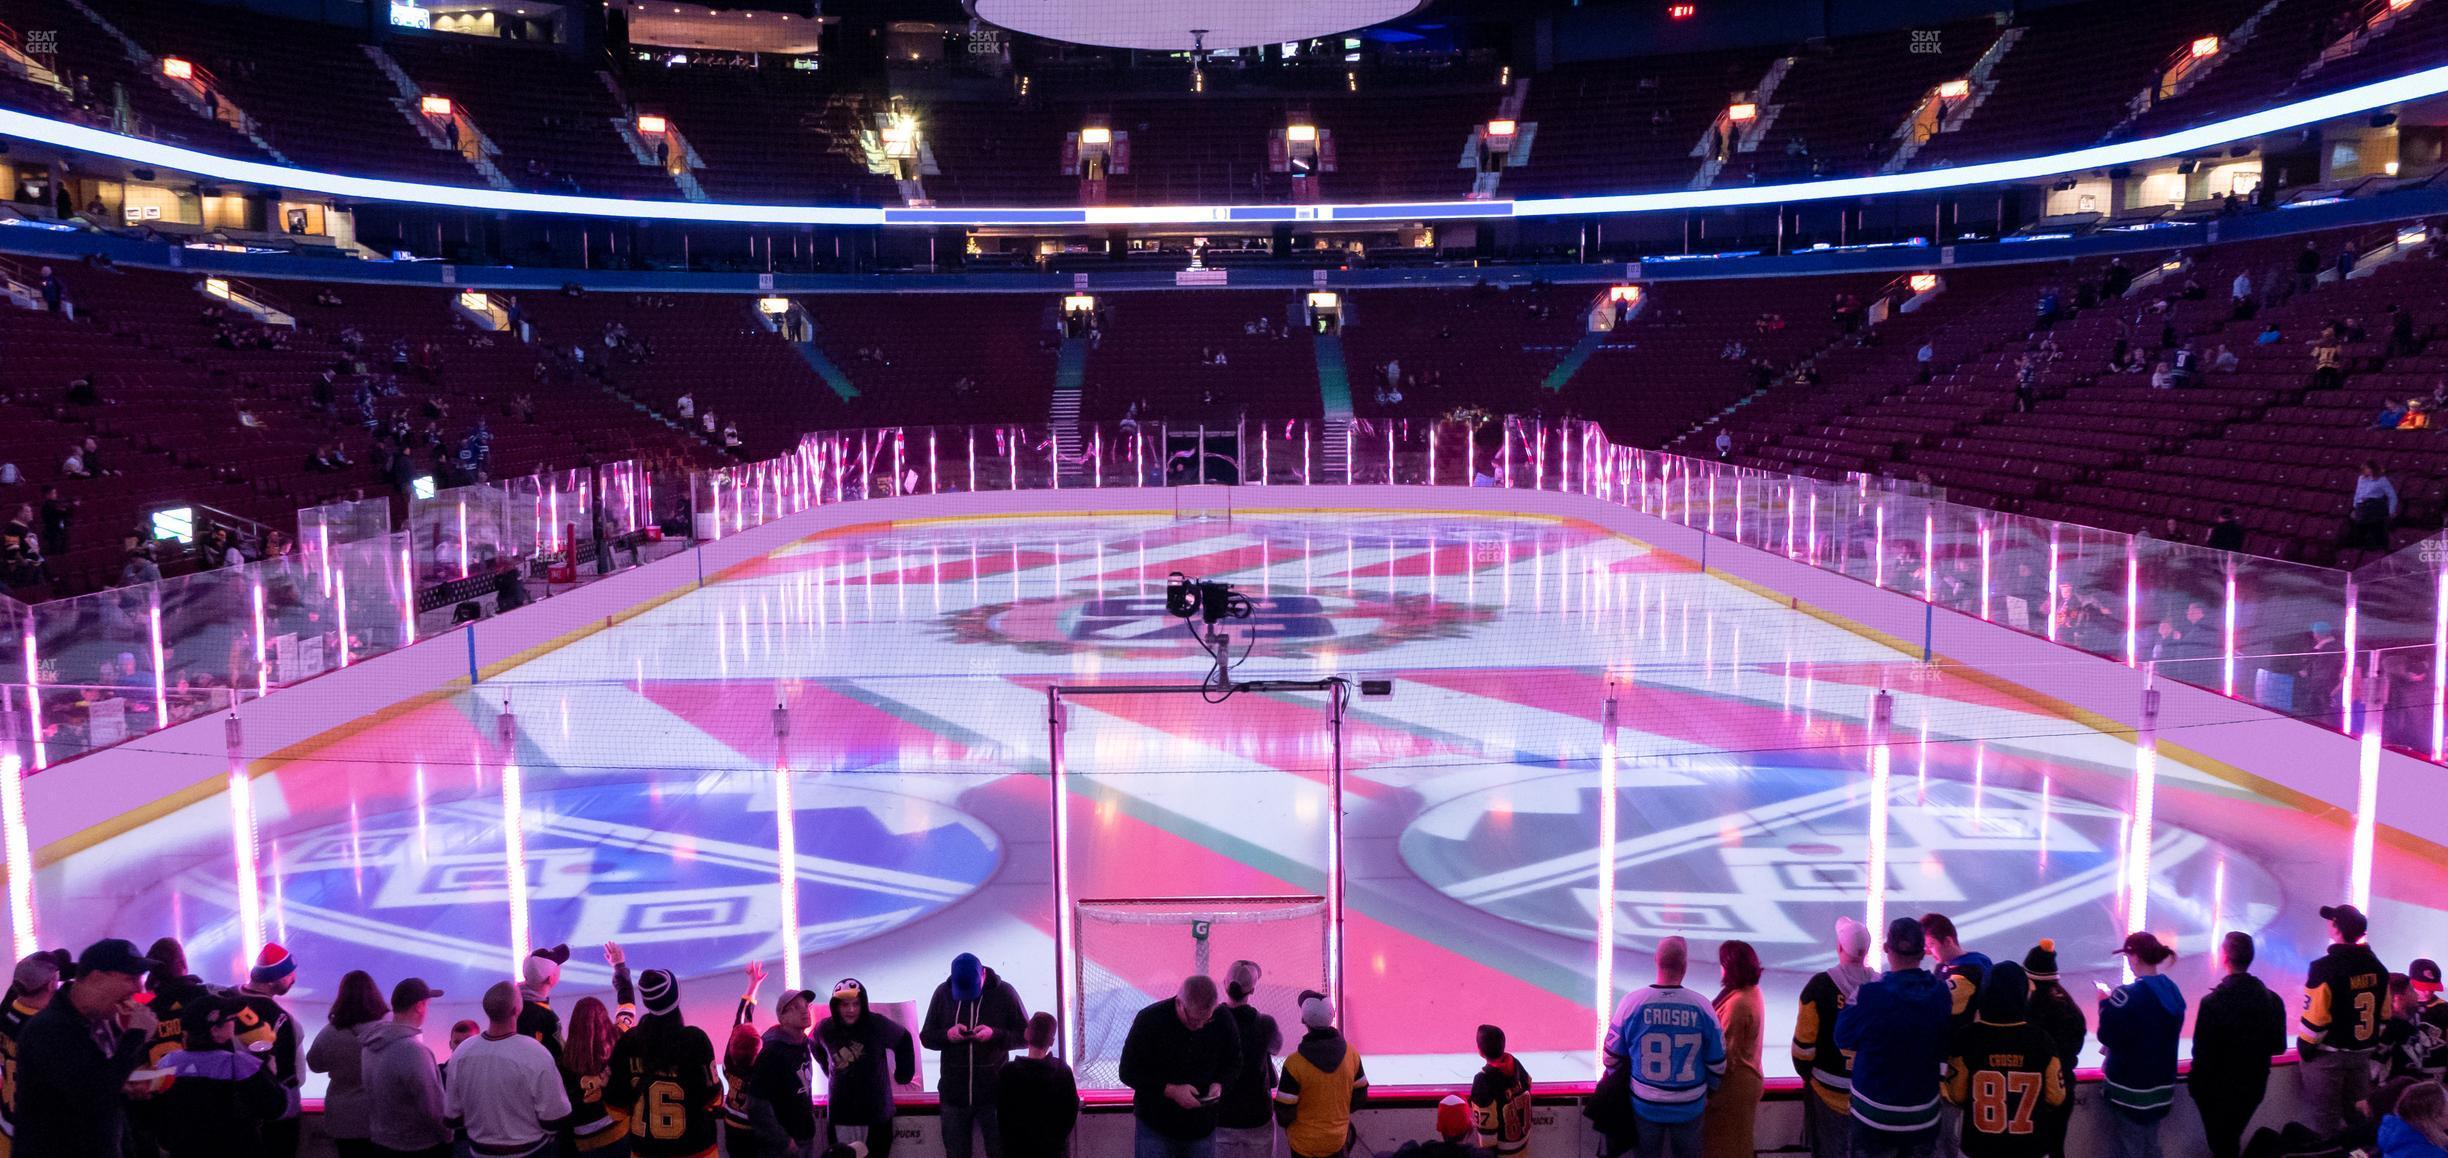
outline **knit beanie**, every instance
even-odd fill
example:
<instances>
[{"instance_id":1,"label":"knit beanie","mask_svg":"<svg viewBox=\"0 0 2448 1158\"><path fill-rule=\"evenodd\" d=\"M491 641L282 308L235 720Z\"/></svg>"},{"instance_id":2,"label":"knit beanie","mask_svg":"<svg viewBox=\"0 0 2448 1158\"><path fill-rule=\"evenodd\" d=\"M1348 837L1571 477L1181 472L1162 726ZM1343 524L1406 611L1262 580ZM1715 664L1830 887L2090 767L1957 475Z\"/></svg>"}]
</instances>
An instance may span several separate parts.
<instances>
[{"instance_id":1,"label":"knit beanie","mask_svg":"<svg viewBox=\"0 0 2448 1158\"><path fill-rule=\"evenodd\" d=\"M1464 1099L1454 1094L1447 1094L1438 1103L1435 1114L1435 1127L1439 1136L1448 1141L1457 1141L1472 1133L1471 1111Z\"/></svg>"},{"instance_id":2,"label":"knit beanie","mask_svg":"<svg viewBox=\"0 0 2448 1158\"><path fill-rule=\"evenodd\" d=\"M2053 939L2043 939L2028 952L2021 965L2030 981L2056 981L2058 977L2058 959Z\"/></svg>"},{"instance_id":3,"label":"knit beanie","mask_svg":"<svg viewBox=\"0 0 2448 1158\"><path fill-rule=\"evenodd\" d=\"M674 974L662 969L650 969L641 974L638 981L638 993L647 1015L675 1014L679 1005L679 988Z\"/></svg>"},{"instance_id":4,"label":"knit beanie","mask_svg":"<svg viewBox=\"0 0 2448 1158\"><path fill-rule=\"evenodd\" d=\"M249 980L256 984L271 984L296 972L296 964L287 950L277 943L266 943L260 952L256 963L249 972Z\"/></svg>"}]
</instances>

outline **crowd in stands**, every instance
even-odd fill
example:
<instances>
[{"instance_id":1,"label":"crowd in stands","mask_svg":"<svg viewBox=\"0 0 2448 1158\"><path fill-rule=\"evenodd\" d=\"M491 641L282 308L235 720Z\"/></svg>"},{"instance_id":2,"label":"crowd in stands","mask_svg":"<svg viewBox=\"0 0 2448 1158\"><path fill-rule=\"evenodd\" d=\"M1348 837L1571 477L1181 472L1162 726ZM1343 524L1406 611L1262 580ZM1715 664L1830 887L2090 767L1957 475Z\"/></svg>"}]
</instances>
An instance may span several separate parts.
<instances>
[{"instance_id":1,"label":"crowd in stands","mask_svg":"<svg viewBox=\"0 0 2448 1158\"><path fill-rule=\"evenodd\" d=\"M602 462L701 460L741 434L736 419L698 431L612 402L628 373L663 375L655 298L616 303L609 317L553 309L551 325L531 324L532 342L476 324L441 291L369 286L246 286L255 299L287 296L302 304L290 316L205 295L194 276L95 264L22 276L42 287L49 309L0 315L0 335L16 371L0 403L0 572L9 596L28 601L142 580L153 570L256 560L278 552L259 526L286 524L302 506L389 497L399 526L411 491L429 477L437 489ZM158 542L145 522L149 508L189 506L227 530L238 551L201 553ZM771 357L750 364L743 344L741 374L773 376ZM706 302L748 317L739 298ZM732 376L703 374L708 390Z\"/></svg>"},{"instance_id":2,"label":"crowd in stands","mask_svg":"<svg viewBox=\"0 0 2448 1158\"><path fill-rule=\"evenodd\" d=\"M235 987L191 975L181 942L165 936L142 952L127 939L35 953L17 962L0 1009L0 1102L17 1158L293 1156L299 1151L303 1073L327 1076L321 1127L344 1155L636 1155L648 1158L888 1158L898 1093L914 1080L918 1048L934 1051L947 1157L1051 1158L1063 1153L1082 1105L1048 1013L1030 1014L1017 990L969 952L955 956L915 1032L876 1009L858 979L782 993L769 1026L756 1025L766 969L754 962L721 1045L680 1015L680 979L660 968L632 975L620 944L603 946L613 990L557 1009L567 945L538 949L482 996L483 1022L460 1021L432 1046L423 1039L436 987L413 976L383 988L363 969L341 976L323 1025L310 1033L288 1002L301 963L272 943ZM2092 1033L2105 1053L2106 1097L2118 1158L2155 1158L2175 1095L2188 998L2166 970L2176 953L2150 932L2132 932L2118 949L2133 979L2100 989L2089 1013L2062 985L2053 941L2001 962L1963 944L1953 920L1935 912L1879 930L1839 918L1832 965L1808 978L1791 1029L1791 1059L1803 1082L1808 1149L1822 1158L1959 1153L1974 1158L2065 1156L2074 1067ZM1119 1081L1130 1090L1138 1158L1334 1158L1351 1152L1370 1079L1327 994L1300 991L1297 1038L1251 1004L1265 971L1238 960L1218 982L1198 974L1133 1015L1119 1056ZM2392 974L2367 942L2368 918L2351 904L2322 907L2331 945L2308 968L2293 1034L2306 1120L2263 1131L2288 1154L2359 1148L2383 1158L2430 1158L2448 1146L2448 1007L2437 962L2421 958ZM1626 994L1607 1022L1601 1081L1583 1109L1614 1155L1746 1158L1753 1153L1768 1030L1758 954L1746 941L1722 942L1715 996L1690 987L1689 944L1677 935L1655 946L1655 982ZM2189 1087L2213 1158L2235 1158L2289 1040L2287 1003L2254 974L2255 939L2233 930L2217 946L2220 980L2197 1000ZM1479 1025L1473 1043L1483 1068L1419 1124L1419 1158L1522 1155L1528 1144L1533 1083L1499 1025ZM811 1109L818 1072L828 1080L822 1123Z\"/></svg>"}]
</instances>

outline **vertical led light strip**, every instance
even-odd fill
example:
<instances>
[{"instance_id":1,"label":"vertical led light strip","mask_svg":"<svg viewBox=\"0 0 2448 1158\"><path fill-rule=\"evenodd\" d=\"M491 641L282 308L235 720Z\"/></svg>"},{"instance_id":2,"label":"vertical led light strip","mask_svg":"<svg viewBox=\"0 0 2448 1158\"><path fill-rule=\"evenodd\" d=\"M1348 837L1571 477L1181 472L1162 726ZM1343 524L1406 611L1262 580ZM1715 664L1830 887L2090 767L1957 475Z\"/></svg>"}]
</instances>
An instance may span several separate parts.
<instances>
[{"instance_id":1,"label":"vertical led light strip","mask_svg":"<svg viewBox=\"0 0 2448 1158\"><path fill-rule=\"evenodd\" d=\"M1992 531L1989 521L1984 517L1980 523L1979 538L1981 587L1980 594L1980 616L1984 622L1991 621L1992 555Z\"/></svg>"},{"instance_id":2,"label":"vertical led light strip","mask_svg":"<svg viewBox=\"0 0 2448 1158\"><path fill-rule=\"evenodd\" d=\"M2433 644L2433 695L2431 719L2431 760L2438 762L2448 755L2448 568L2444 568L2438 577Z\"/></svg>"},{"instance_id":3,"label":"vertical led light strip","mask_svg":"<svg viewBox=\"0 0 2448 1158\"><path fill-rule=\"evenodd\" d=\"M352 659L348 620L348 602L344 573L335 571L333 575L338 639L338 662L341 667L348 667Z\"/></svg>"},{"instance_id":4,"label":"vertical led light strip","mask_svg":"<svg viewBox=\"0 0 2448 1158\"><path fill-rule=\"evenodd\" d=\"M977 487L976 436L973 427L967 430L967 491L975 494ZM819 490L821 494L821 474L819 480ZM1137 448L1134 444L1134 454L1136 459Z\"/></svg>"},{"instance_id":5,"label":"vertical led light strip","mask_svg":"<svg viewBox=\"0 0 2448 1158\"><path fill-rule=\"evenodd\" d=\"M2359 600L2356 585L2351 576L2346 580L2343 636L2340 649L2344 660L2339 691L2340 713L2340 732L2354 734L2354 698L2356 691L2355 667L2358 659L2359 627Z\"/></svg>"},{"instance_id":6,"label":"vertical led light strip","mask_svg":"<svg viewBox=\"0 0 2448 1158\"><path fill-rule=\"evenodd\" d=\"M2155 803L2157 760L2156 741L2160 692L2153 686L2143 690L2140 724L2135 741L2135 778L2127 856L2127 932L2143 931L2147 926L2151 856L2155 835Z\"/></svg>"},{"instance_id":7,"label":"vertical led light strip","mask_svg":"<svg viewBox=\"0 0 2448 1158\"><path fill-rule=\"evenodd\" d=\"M939 471L938 434L931 428L928 433L928 494L939 494ZM805 504L805 492L804 463L802 463L801 480L803 508Z\"/></svg>"},{"instance_id":8,"label":"vertical led light strip","mask_svg":"<svg viewBox=\"0 0 2448 1158\"><path fill-rule=\"evenodd\" d=\"M1786 513L1784 543L1784 552L1789 559L1795 558L1795 540L1797 528L1797 498L1799 488L1789 483L1786 488Z\"/></svg>"},{"instance_id":9,"label":"vertical led light strip","mask_svg":"<svg viewBox=\"0 0 2448 1158\"><path fill-rule=\"evenodd\" d=\"M1329 687L1330 792L1328 822L1326 899L1328 904L1327 979L1330 1001L1338 1008L1349 1008L1344 984L1345 902L1346 873L1344 855L1346 795L1344 734L1343 727L1350 685L1339 679Z\"/></svg>"},{"instance_id":10,"label":"vertical led light strip","mask_svg":"<svg viewBox=\"0 0 2448 1158\"><path fill-rule=\"evenodd\" d=\"M2057 640L2059 615L2059 538L2060 524L2051 524L2048 552L2048 579L2046 635L2052 643Z\"/></svg>"},{"instance_id":11,"label":"vertical led light strip","mask_svg":"<svg viewBox=\"0 0 2448 1158\"><path fill-rule=\"evenodd\" d=\"M1603 1049L1613 1013L1618 822L1618 742L1619 700L1615 679L1609 678L1601 708L1601 733L1598 835L1597 842L1595 1000L1599 1065L1603 1068Z\"/></svg>"},{"instance_id":12,"label":"vertical led light strip","mask_svg":"<svg viewBox=\"0 0 2448 1158\"><path fill-rule=\"evenodd\" d=\"M1924 573L1924 603L1934 603L1934 590L1936 565L1934 535L1934 511L1925 506L1922 562Z\"/></svg>"},{"instance_id":13,"label":"vertical led light strip","mask_svg":"<svg viewBox=\"0 0 2448 1158\"><path fill-rule=\"evenodd\" d=\"M264 940L257 823L251 783L243 753L242 728L237 713L231 712L225 723L225 745L228 759L227 784L230 810L234 872L238 898L238 917L245 961L256 961Z\"/></svg>"},{"instance_id":14,"label":"vertical led light strip","mask_svg":"<svg viewBox=\"0 0 2448 1158\"><path fill-rule=\"evenodd\" d=\"M166 679L164 669L164 651L162 631L162 618L157 587L150 600L148 610L148 624L156 714L154 727L157 731L169 724L166 694Z\"/></svg>"},{"instance_id":15,"label":"vertical led light strip","mask_svg":"<svg viewBox=\"0 0 2448 1158\"><path fill-rule=\"evenodd\" d=\"M1869 732L1871 784L1869 802L1866 921L1875 936L1884 937L1886 895L1891 758L1890 739L1893 711L1892 694L1882 688L1873 700Z\"/></svg>"},{"instance_id":16,"label":"vertical led light strip","mask_svg":"<svg viewBox=\"0 0 2448 1158\"><path fill-rule=\"evenodd\" d=\"M2125 659L2129 668L2135 668L2138 662L2136 621L2139 613L2138 551L2135 540L2129 537L2126 546L2124 640Z\"/></svg>"},{"instance_id":17,"label":"vertical led light strip","mask_svg":"<svg viewBox=\"0 0 2448 1158\"><path fill-rule=\"evenodd\" d=\"M457 502L458 542L457 546L458 562L458 578L467 579L470 574L467 521L466 499L462 496Z\"/></svg>"},{"instance_id":18,"label":"vertical led light strip","mask_svg":"<svg viewBox=\"0 0 2448 1158\"><path fill-rule=\"evenodd\" d=\"M2225 567L2222 641L2222 693L2232 698L2235 694L2235 639L2237 612L2236 556L2229 552ZM2448 573L2443 573L2440 628L2448 631Z\"/></svg>"},{"instance_id":19,"label":"vertical led light strip","mask_svg":"<svg viewBox=\"0 0 2448 1158\"><path fill-rule=\"evenodd\" d=\"M518 979L529 951L530 932L526 849L523 828L523 774L516 757L516 724L506 702L497 720L503 762L500 787L504 838L505 878L509 924L510 977Z\"/></svg>"},{"instance_id":20,"label":"vertical led light strip","mask_svg":"<svg viewBox=\"0 0 2448 1158\"><path fill-rule=\"evenodd\" d=\"M789 755L789 713L786 707L778 703L773 713L777 749L774 782L777 845L778 892L784 991L792 993L802 988L800 919L799 914L794 790Z\"/></svg>"},{"instance_id":21,"label":"vertical led light strip","mask_svg":"<svg viewBox=\"0 0 2448 1158\"><path fill-rule=\"evenodd\" d=\"M1875 509L1873 549L1874 587L1884 588L1884 539L1886 506L1882 500Z\"/></svg>"},{"instance_id":22,"label":"vertical led light strip","mask_svg":"<svg viewBox=\"0 0 2448 1158\"><path fill-rule=\"evenodd\" d=\"M2352 840L2349 892L2350 903L2367 911L2371 903L2373 856L2376 831L2376 811L2382 749L2379 683L2376 671L2371 682L2373 703L2366 705L2360 739L2359 774Z\"/></svg>"},{"instance_id":23,"label":"vertical led light strip","mask_svg":"<svg viewBox=\"0 0 2448 1158\"><path fill-rule=\"evenodd\" d=\"M1071 886L1068 857L1069 833L1064 737L1066 714L1059 687L1047 688L1050 804L1052 827L1051 868L1054 887L1054 914L1053 931L1056 965L1055 993L1059 1040L1067 1045L1073 1042L1072 1025L1077 974L1076 948L1071 933L1073 922Z\"/></svg>"},{"instance_id":24,"label":"vertical led light strip","mask_svg":"<svg viewBox=\"0 0 2448 1158\"><path fill-rule=\"evenodd\" d=\"M13 959L21 959L39 950L39 938L35 923L33 892L34 870L25 820L22 787L23 762L10 737L7 746L0 750L0 845L4 850Z\"/></svg>"},{"instance_id":25,"label":"vertical led light strip","mask_svg":"<svg viewBox=\"0 0 2448 1158\"><path fill-rule=\"evenodd\" d=\"M399 556L402 599L403 644L412 644L417 641L416 626L417 604L410 550L404 546Z\"/></svg>"},{"instance_id":26,"label":"vertical led light strip","mask_svg":"<svg viewBox=\"0 0 2448 1158\"><path fill-rule=\"evenodd\" d=\"M253 629L253 655L258 678L258 698L268 693L268 681L269 673L266 654L267 650L264 584L259 580L252 585L251 594Z\"/></svg>"}]
</instances>

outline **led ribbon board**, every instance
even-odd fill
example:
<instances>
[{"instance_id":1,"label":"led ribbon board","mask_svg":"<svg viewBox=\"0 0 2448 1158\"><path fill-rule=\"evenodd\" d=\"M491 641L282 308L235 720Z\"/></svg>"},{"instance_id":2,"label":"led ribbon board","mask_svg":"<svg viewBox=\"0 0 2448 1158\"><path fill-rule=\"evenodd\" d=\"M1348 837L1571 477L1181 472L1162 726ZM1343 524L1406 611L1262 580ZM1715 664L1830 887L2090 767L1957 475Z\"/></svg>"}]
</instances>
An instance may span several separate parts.
<instances>
[{"instance_id":1,"label":"led ribbon board","mask_svg":"<svg viewBox=\"0 0 2448 1158\"><path fill-rule=\"evenodd\" d=\"M538 213L640 220L760 225L887 226L1000 226L1248 224L1494 219L1623 214L1723 208L1922 192L2014 182L2129 164L2199 151L2448 92L2448 66L2440 66L2167 134L2040 156L1902 173L1735 188L1495 201L1451 201L1365 204L986 207L857 207L627 199L513 191L370 178L263 163L196 151L8 109L0 109L0 135L200 176L300 192L470 210Z\"/></svg>"}]
</instances>

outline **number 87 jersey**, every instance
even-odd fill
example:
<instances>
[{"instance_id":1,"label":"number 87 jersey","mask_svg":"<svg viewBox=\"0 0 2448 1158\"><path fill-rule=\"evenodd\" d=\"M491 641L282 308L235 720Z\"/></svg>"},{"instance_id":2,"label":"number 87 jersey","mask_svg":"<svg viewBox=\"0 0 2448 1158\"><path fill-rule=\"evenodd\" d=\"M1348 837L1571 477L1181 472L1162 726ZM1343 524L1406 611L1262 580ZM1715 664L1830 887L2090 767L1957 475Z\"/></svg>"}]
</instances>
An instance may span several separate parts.
<instances>
[{"instance_id":1,"label":"number 87 jersey","mask_svg":"<svg viewBox=\"0 0 2448 1158\"><path fill-rule=\"evenodd\" d=\"M1955 1052L1948 1064L1945 1094L1950 1102L1962 1107L1962 1153L1969 1158L2036 1158L2045 1152L2049 1137L2043 1126L2043 1114L2067 1103L2066 1079L2051 1038L2037 1026L2019 1021L2003 1025L1978 1020L1955 1035Z\"/></svg>"}]
</instances>

